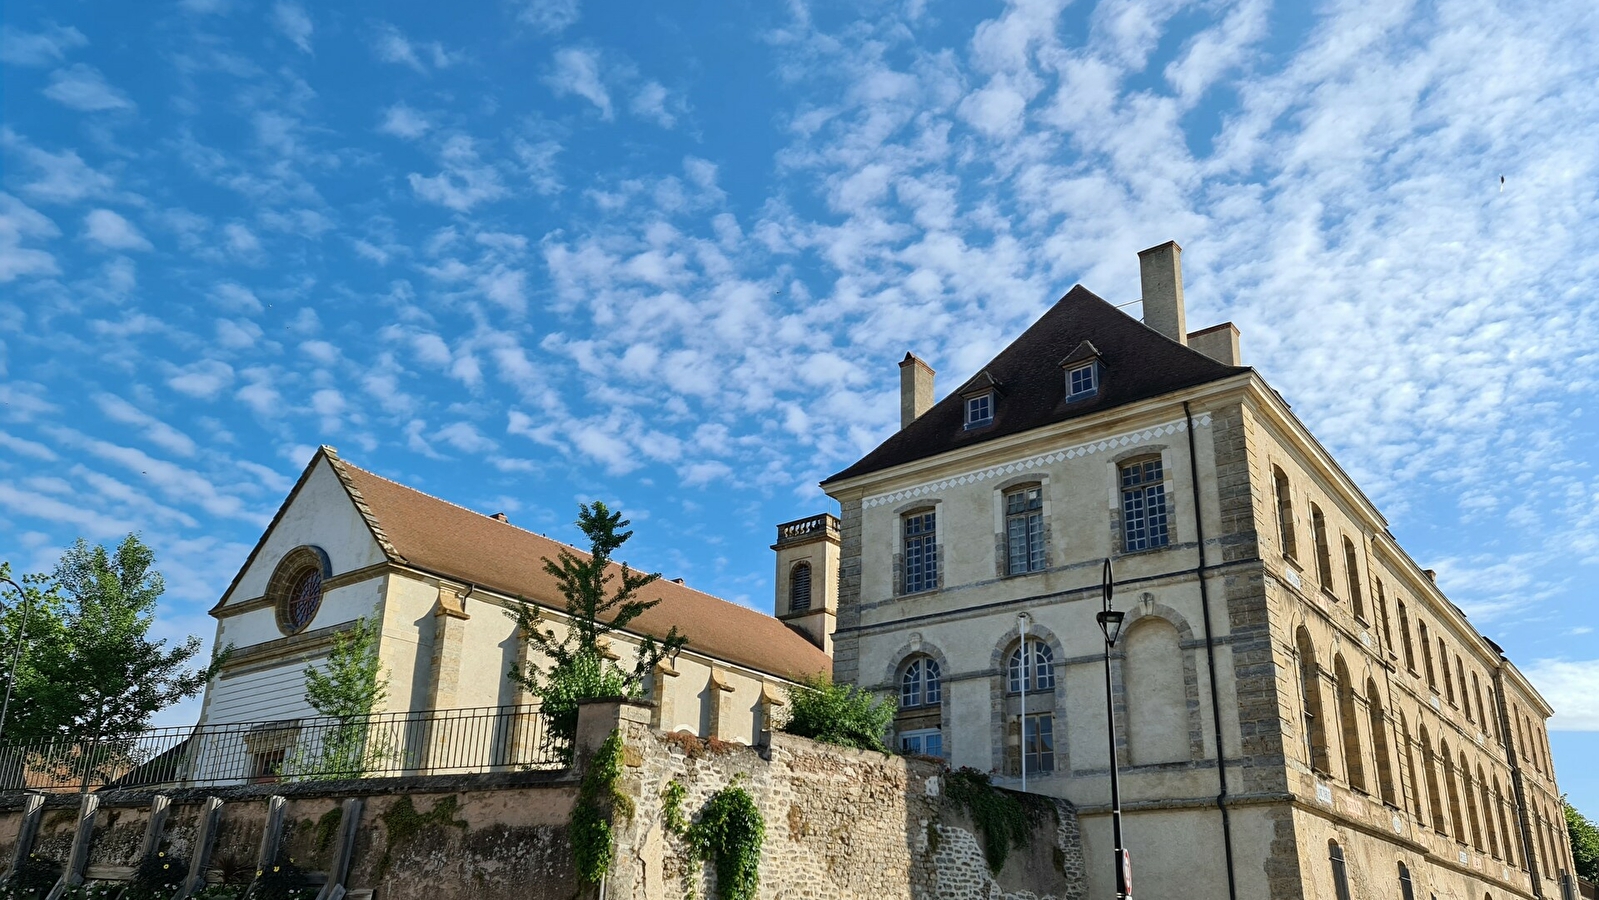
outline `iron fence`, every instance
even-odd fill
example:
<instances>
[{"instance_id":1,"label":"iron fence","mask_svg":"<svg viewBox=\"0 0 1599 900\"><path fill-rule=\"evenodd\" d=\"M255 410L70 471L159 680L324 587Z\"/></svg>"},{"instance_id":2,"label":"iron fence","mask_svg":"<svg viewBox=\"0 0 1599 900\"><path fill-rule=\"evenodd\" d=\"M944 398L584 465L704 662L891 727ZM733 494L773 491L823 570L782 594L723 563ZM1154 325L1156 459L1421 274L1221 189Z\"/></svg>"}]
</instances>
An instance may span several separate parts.
<instances>
[{"instance_id":1,"label":"iron fence","mask_svg":"<svg viewBox=\"0 0 1599 900\"><path fill-rule=\"evenodd\" d=\"M405 712L152 729L133 736L49 740L0 744L0 790L88 791L106 787L169 787L327 780L348 778L564 769L571 760L570 744L550 733L547 716L535 705Z\"/></svg>"}]
</instances>

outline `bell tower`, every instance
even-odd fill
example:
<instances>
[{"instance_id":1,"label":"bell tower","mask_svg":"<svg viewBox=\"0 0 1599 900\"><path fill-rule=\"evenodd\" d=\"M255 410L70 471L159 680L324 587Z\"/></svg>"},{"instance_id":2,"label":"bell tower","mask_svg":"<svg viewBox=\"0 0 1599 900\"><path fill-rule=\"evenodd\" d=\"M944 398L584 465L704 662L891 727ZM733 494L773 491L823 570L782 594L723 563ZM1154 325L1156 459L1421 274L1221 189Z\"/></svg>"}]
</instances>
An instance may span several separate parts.
<instances>
[{"instance_id":1,"label":"bell tower","mask_svg":"<svg viewBox=\"0 0 1599 900\"><path fill-rule=\"evenodd\" d=\"M776 566L774 610L776 617L830 655L832 651L832 635L836 624L840 551L840 523L836 517L825 513L777 526L777 541L772 547L776 554Z\"/></svg>"}]
</instances>

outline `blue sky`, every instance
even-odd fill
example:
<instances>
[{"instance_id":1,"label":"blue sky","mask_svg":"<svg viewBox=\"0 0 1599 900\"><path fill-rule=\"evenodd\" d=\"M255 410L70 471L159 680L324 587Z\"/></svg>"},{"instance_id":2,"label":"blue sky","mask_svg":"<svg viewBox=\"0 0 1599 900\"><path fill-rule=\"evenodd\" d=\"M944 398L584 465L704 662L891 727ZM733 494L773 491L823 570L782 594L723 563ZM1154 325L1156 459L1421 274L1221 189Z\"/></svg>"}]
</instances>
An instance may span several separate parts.
<instances>
[{"instance_id":1,"label":"blue sky","mask_svg":"<svg viewBox=\"0 0 1599 900\"><path fill-rule=\"evenodd\" d=\"M769 609L772 525L831 507L815 486L897 425L897 358L915 349L951 389L1077 281L1119 304L1137 299L1136 250L1173 238L1184 244L1190 326L1235 321L1247 362L1260 368L1386 512L1400 541L1560 707L1554 738L1562 783L1590 813L1599 811L1599 620L1589 596L1599 552L1595 371L1599 284L1599 112L1593 4L1179 2L652 4L628 9L573 0L412 5L216 0L139 4L11 1L0 35L0 558L41 570L77 535L104 541L139 528L157 549L170 586L162 633L213 632L205 615L318 442L362 466L569 541L578 500L618 500L639 530L628 558L730 598Z\"/></svg>"}]
</instances>

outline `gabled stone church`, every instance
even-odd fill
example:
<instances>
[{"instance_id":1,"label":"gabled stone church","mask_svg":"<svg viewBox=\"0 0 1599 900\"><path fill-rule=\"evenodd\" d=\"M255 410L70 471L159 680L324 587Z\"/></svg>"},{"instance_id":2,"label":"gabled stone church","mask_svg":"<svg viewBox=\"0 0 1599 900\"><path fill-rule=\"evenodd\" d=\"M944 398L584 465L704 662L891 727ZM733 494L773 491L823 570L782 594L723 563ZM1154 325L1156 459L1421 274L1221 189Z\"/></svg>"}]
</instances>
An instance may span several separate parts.
<instances>
[{"instance_id":1,"label":"gabled stone church","mask_svg":"<svg viewBox=\"0 0 1599 900\"><path fill-rule=\"evenodd\" d=\"M216 645L235 649L203 700L200 725L294 720L314 715L304 696L304 669L323 661L335 637L362 616L380 624L379 657L390 681L384 712L498 707L531 702L506 676L512 665L527 662L526 648L506 610L518 598L537 604L557 630L563 626L565 603L542 561L572 548L512 525L505 516L471 511L354 466L329 447L319 449L211 614L218 619ZM640 637L663 637L674 624L690 638L687 648L651 673L646 687L656 727L752 744L786 696L783 686L827 670L831 660L816 644L769 616L664 579L649 586L641 599L660 599L609 647L626 669ZM253 776L269 777L284 748L262 746Z\"/></svg>"},{"instance_id":2,"label":"gabled stone church","mask_svg":"<svg viewBox=\"0 0 1599 900\"><path fill-rule=\"evenodd\" d=\"M777 617L831 631L835 678L898 697L897 739L902 748L997 774L1011 786L1072 800L1082 816L1091 896L1114 896L1109 808L1110 757L1100 611L1102 563L1112 560L1117 604L1128 616L1110 657L1125 833L1139 896L1181 898L1572 898L1572 865L1546 733L1549 706L1493 641L1481 634L1396 542L1380 512L1258 371L1240 364L1238 331L1230 324L1187 331L1178 245L1169 243L1141 252L1142 322L1078 285L960 387L935 403L932 367L911 354L901 363L902 429L822 485L841 511L779 529ZM820 581L830 593L823 610L811 608L809 589Z\"/></svg>"}]
</instances>

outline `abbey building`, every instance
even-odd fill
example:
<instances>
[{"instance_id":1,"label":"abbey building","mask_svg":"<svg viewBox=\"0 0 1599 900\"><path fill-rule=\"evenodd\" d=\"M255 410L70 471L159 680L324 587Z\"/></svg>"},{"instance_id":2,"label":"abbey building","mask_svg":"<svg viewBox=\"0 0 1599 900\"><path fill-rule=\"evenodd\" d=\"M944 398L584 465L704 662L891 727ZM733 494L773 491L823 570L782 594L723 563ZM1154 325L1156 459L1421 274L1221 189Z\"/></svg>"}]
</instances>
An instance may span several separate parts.
<instances>
[{"instance_id":1,"label":"abbey building","mask_svg":"<svg viewBox=\"0 0 1599 900\"><path fill-rule=\"evenodd\" d=\"M933 369L911 354L901 363L902 429L823 485L841 512L779 527L777 616L810 635L829 636L835 678L898 697L897 739L904 749L999 775L1006 783L1073 801L1082 817L1091 896L1112 896L1104 640L1097 622L1104 559L1113 562L1116 603L1128 616L1111 658L1124 827L1139 896L1202 898L1572 898L1572 864L1545 730L1550 708L1495 643L1478 632L1395 541L1379 511L1255 369L1242 365L1233 325L1187 331L1178 245L1172 242L1141 252L1143 322L1077 286L961 387L934 403Z\"/></svg>"}]
</instances>

